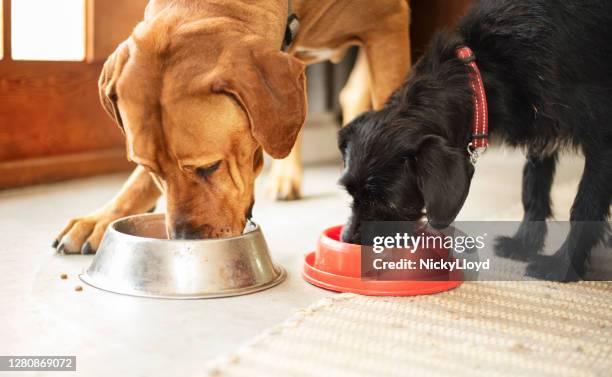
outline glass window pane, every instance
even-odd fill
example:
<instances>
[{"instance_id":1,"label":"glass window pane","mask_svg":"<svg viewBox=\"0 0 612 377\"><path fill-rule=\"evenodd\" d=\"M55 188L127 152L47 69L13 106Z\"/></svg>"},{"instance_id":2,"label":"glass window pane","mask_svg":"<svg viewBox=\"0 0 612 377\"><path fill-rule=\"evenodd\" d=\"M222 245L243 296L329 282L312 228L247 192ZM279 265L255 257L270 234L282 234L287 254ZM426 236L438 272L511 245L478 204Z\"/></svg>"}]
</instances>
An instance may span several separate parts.
<instances>
[{"instance_id":1,"label":"glass window pane","mask_svg":"<svg viewBox=\"0 0 612 377\"><path fill-rule=\"evenodd\" d=\"M85 59L85 0L11 0L11 40L12 48L11 55L14 60L73 60L80 61Z\"/></svg>"}]
</instances>

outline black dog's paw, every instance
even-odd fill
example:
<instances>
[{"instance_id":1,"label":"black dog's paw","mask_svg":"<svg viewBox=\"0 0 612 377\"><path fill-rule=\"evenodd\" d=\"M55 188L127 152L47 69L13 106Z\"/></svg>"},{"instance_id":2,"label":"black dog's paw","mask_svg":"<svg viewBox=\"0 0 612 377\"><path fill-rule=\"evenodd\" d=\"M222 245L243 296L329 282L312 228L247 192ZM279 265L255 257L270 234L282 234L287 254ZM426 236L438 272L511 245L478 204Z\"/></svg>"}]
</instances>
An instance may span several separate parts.
<instances>
[{"instance_id":1,"label":"black dog's paw","mask_svg":"<svg viewBox=\"0 0 612 377\"><path fill-rule=\"evenodd\" d=\"M581 280L583 277L583 265L578 269L574 267L567 257L556 255L549 256L539 255L530 259L530 262L527 266L526 275L537 279L544 280L562 282L573 282Z\"/></svg>"},{"instance_id":2,"label":"black dog's paw","mask_svg":"<svg viewBox=\"0 0 612 377\"><path fill-rule=\"evenodd\" d=\"M514 237L502 236L496 237L494 248L496 255L504 258L508 258L521 261L526 261L530 256L532 254L537 252L537 250L533 250L525 246L521 240Z\"/></svg>"}]
</instances>

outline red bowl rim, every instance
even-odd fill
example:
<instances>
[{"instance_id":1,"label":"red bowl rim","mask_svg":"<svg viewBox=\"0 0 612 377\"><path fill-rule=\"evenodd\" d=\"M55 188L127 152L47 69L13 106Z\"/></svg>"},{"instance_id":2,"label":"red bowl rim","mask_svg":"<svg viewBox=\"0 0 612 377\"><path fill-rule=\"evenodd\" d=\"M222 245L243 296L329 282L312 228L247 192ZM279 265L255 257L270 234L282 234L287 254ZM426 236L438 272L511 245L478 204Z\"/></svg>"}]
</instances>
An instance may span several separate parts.
<instances>
[{"instance_id":1,"label":"red bowl rim","mask_svg":"<svg viewBox=\"0 0 612 377\"><path fill-rule=\"evenodd\" d=\"M361 251L361 245L346 243L340 240L340 235L344 226L342 225L336 225L328 228L323 231L319 239L319 246L325 246L324 251L320 248L317 250L324 253L329 251L332 252L337 252L351 254L360 255ZM338 235L337 239L334 235Z\"/></svg>"},{"instance_id":2,"label":"red bowl rim","mask_svg":"<svg viewBox=\"0 0 612 377\"><path fill-rule=\"evenodd\" d=\"M459 271L451 277L454 280L434 281L425 281L421 280L407 281L391 281L363 280L360 278L334 274L319 269L314 266L315 252L305 255L302 276L308 282L316 286L326 289L338 292L347 292L365 295L376 296L407 296L431 294L447 291L455 288L463 283L462 275Z\"/></svg>"},{"instance_id":3,"label":"red bowl rim","mask_svg":"<svg viewBox=\"0 0 612 377\"><path fill-rule=\"evenodd\" d=\"M463 274L459 271L451 272L448 280L367 280L347 274L340 274L315 266L317 256L323 258L332 257L337 260L344 260L361 261L361 245L347 243L340 241L340 235L342 231L343 225L337 225L325 229L320 235L316 251L305 256L302 275L305 280L312 284L332 291L357 293L358 294L384 296L406 296L435 293L450 290L460 285L463 280Z\"/></svg>"}]
</instances>

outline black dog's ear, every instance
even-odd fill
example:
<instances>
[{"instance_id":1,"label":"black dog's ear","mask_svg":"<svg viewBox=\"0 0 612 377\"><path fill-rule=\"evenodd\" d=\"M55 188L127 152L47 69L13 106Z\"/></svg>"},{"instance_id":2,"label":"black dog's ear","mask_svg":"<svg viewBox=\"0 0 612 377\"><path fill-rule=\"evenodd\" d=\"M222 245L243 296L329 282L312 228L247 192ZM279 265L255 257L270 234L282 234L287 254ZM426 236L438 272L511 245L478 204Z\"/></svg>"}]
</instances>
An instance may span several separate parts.
<instances>
[{"instance_id":1,"label":"black dog's ear","mask_svg":"<svg viewBox=\"0 0 612 377\"><path fill-rule=\"evenodd\" d=\"M416 170L418 183L424 199L428 220L431 225L436 228L445 228L453 221L461 208L467 196L474 169L465 152L457 148L450 147L444 139L438 136L427 136L420 145L416 158Z\"/></svg>"}]
</instances>

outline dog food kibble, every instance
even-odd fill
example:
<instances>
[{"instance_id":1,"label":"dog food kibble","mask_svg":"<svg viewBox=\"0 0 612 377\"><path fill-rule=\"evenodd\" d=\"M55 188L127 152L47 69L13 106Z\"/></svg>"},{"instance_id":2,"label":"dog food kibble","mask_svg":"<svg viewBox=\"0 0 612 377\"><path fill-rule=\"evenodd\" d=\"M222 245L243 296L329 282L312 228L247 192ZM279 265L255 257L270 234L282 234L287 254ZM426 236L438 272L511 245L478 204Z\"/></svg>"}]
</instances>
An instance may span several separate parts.
<instances>
[{"instance_id":1,"label":"dog food kibble","mask_svg":"<svg viewBox=\"0 0 612 377\"><path fill-rule=\"evenodd\" d=\"M77 286L73 289L78 292L84 291L83 290L82 286Z\"/></svg>"},{"instance_id":2,"label":"dog food kibble","mask_svg":"<svg viewBox=\"0 0 612 377\"><path fill-rule=\"evenodd\" d=\"M62 273L60 276L61 279L64 280L68 278L68 275L66 273Z\"/></svg>"}]
</instances>

